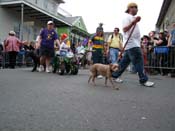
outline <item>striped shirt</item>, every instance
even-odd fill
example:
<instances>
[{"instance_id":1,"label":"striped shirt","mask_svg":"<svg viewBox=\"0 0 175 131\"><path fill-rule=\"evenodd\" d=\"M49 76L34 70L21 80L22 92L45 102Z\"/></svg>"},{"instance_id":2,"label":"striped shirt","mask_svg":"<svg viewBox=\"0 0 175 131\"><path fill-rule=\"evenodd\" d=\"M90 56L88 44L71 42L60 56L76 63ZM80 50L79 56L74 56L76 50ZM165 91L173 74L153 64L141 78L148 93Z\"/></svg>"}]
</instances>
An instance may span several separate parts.
<instances>
[{"instance_id":1,"label":"striped shirt","mask_svg":"<svg viewBox=\"0 0 175 131\"><path fill-rule=\"evenodd\" d=\"M104 38L96 35L93 35L91 39L90 40L93 44L93 48L99 49L103 49L104 47Z\"/></svg>"}]
</instances>

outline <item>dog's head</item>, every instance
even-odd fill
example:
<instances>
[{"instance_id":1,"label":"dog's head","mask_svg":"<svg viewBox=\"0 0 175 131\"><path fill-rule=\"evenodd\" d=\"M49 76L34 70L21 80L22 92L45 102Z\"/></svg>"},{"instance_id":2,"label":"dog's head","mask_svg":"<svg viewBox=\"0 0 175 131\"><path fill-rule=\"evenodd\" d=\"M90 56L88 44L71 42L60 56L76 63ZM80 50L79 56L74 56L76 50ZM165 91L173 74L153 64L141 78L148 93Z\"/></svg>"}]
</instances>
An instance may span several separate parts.
<instances>
[{"instance_id":1,"label":"dog's head","mask_svg":"<svg viewBox=\"0 0 175 131\"><path fill-rule=\"evenodd\" d=\"M117 64L111 64L109 65L110 69L111 72L115 72L119 70L119 65Z\"/></svg>"}]
</instances>

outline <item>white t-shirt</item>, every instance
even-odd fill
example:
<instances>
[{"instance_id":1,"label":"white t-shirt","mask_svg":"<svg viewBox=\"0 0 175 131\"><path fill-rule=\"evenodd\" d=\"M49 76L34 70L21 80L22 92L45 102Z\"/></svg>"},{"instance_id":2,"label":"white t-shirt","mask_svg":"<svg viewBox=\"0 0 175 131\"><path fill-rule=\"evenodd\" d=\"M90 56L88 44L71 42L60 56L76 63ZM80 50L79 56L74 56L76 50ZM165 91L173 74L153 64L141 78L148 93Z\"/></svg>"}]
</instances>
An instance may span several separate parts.
<instances>
[{"instance_id":1,"label":"white t-shirt","mask_svg":"<svg viewBox=\"0 0 175 131\"><path fill-rule=\"evenodd\" d=\"M62 42L60 45L60 51L67 51L69 50L64 48L68 48L68 47L65 42Z\"/></svg>"},{"instance_id":2,"label":"white t-shirt","mask_svg":"<svg viewBox=\"0 0 175 131\"><path fill-rule=\"evenodd\" d=\"M137 24L130 39L129 40L127 45L125 49L126 50L136 47L140 47L141 37L140 30L138 24ZM131 15L126 13L126 15L123 20L122 25L123 28L129 25L136 17L135 17ZM133 27L127 32L123 33L124 42L125 44L130 34Z\"/></svg>"}]
</instances>

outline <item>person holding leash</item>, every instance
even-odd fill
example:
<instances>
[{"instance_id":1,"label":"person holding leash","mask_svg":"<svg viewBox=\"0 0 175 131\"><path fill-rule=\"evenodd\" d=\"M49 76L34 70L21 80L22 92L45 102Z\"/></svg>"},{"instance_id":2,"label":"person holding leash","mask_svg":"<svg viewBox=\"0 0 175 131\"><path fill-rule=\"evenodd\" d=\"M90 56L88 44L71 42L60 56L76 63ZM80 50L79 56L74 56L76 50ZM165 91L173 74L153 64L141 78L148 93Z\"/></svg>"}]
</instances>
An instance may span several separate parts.
<instances>
[{"instance_id":1,"label":"person holding leash","mask_svg":"<svg viewBox=\"0 0 175 131\"><path fill-rule=\"evenodd\" d=\"M148 81L148 78L144 71L144 66L143 59L140 42L141 42L141 37L139 28L138 23L141 19L140 15L136 17L138 11L138 7L136 3L129 3L127 7L125 19L124 17L123 22L124 42L126 42L124 48L125 49L121 51L124 52L123 57L120 61L119 64L120 68L119 71L115 72L114 71L112 75L115 79L116 78L120 77L125 70L131 62L134 66L137 72L139 77L139 81L141 85L148 87L150 87L154 86L154 82L152 82Z\"/></svg>"}]
</instances>

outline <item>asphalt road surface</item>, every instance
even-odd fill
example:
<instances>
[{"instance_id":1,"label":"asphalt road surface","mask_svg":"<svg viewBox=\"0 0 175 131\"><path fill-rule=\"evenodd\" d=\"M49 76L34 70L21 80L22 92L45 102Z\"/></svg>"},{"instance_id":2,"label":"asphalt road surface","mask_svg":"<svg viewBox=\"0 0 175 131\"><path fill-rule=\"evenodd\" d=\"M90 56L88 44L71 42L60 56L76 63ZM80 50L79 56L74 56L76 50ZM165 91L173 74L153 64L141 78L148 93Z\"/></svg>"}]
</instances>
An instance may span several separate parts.
<instances>
[{"instance_id":1,"label":"asphalt road surface","mask_svg":"<svg viewBox=\"0 0 175 131\"><path fill-rule=\"evenodd\" d=\"M0 131L175 131L175 80L167 76L152 76L149 78L156 83L155 88L147 88L139 85L137 75L128 73L125 73L122 78L125 83L115 85L120 87L119 91L114 90L109 87L104 87L104 79L96 80L97 86L95 87L91 84L87 83L89 75L88 70L81 70L78 75L74 76L68 75L62 76L55 74L40 73L36 72L34 73L30 72L30 69L18 69L12 70L8 69L2 70L1 68L0 73Z\"/></svg>"}]
</instances>

